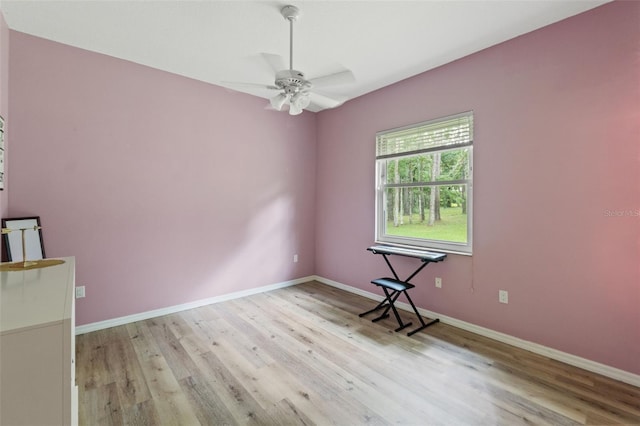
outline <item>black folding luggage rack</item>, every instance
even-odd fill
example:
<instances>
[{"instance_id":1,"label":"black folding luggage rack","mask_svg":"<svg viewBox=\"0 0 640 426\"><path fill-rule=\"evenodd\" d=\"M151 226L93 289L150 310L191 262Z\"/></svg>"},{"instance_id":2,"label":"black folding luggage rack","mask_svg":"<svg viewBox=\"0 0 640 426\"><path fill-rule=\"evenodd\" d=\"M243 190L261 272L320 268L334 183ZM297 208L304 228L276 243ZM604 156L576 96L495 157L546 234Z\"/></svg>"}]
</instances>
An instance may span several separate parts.
<instances>
[{"instance_id":1,"label":"black folding luggage rack","mask_svg":"<svg viewBox=\"0 0 640 426\"><path fill-rule=\"evenodd\" d=\"M382 255L394 277L394 278L385 277L372 280L371 283L381 288L385 295L385 299L380 302L376 307L358 315L361 317L384 308L384 310L381 315L371 321L376 322L389 317L389 309L393 312L399 326L395 331L398 332L412 325L412 322L404 323L401 318L395 306L395 303L401 294L405 295L418 319L421 326L409 332L408 337L440 321L436 319L427 322L423 319L409 295L408 291L416 286L409 281L416 276L420 271L430 263L443 261L447 256L446 254L419 250L381 245L375 245L366 249L372 253ZM405 280L400 279L388 258L387 255L397 255L417 258L421 260L421 265Z\"/></svg>"}]
</instances>

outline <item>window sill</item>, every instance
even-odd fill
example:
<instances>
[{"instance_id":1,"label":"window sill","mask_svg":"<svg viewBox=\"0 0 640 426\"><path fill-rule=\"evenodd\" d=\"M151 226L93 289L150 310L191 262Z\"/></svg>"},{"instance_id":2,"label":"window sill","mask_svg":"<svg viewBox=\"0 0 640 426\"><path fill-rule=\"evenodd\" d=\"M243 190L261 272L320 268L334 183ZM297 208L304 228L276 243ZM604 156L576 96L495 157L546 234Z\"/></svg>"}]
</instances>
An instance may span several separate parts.
<instances>
[{"instance_id":1,"label":"window sill","mask_svg":"<svg viewBox=\"0 0 640 426\"><path fill-rule=\"evenodd\" d=\"M395 247L403 248L420 251L431 252L437 252L472 257L473 253L464 252L460 251L430 247L401 244L383 241L375 241L375 244L385 245Z\"/></svg>"}]
</instances>

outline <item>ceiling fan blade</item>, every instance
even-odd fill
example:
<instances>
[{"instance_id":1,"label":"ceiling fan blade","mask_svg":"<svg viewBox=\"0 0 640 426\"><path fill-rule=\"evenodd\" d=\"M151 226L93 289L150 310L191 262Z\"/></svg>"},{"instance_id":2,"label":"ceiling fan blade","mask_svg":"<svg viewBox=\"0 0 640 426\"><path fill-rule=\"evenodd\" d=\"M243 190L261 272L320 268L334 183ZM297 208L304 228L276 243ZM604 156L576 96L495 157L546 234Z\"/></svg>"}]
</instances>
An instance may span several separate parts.
<instances>
[{"instance_id":1,"label":"ceiling fan blade","mask_svg":"<svg viewBox=\"0 0 640 426\"><path fill-rule=\"evenodd\" d=\"M334 85L349 84L355 82L355 78L353 74L350 70L346 70L340 72L319 77L308 80L312 83L313 87L322 87Z\"/></svg>"},{"instance_id":2,"label":"ceiling fan blade","mask_svg":"<svg viewBox=\"0 0 640 426\"><path fill-rule=\"evenodd\" d=\"M232 86L238 88L244 88L248 89L253 88L258 89L281 90L281 89L273 85L269 85L253 83L240 82L222 81L221 84L225 86Z\"/></svg>"},{"instance_id":3,"label":"ceiling fan blade","mask_svg":"<svg viewBox=\"0 0 640 426\"><path fill-rule=\"evenodd\" d=\"M311 104L322 109L328 109L337 107L343 104L348 98L341 96L328 96L313 92L310 92L310 98Z\"/></svg>"},{"instance_id":4,"label":"ceiling fan blade","mask_svg":"<svg viewBox=\"0 0 640 426\"><path fill-rule=\"evenodd\" d=\"M261 55L265 61L269 64L275 73L284 70L288 69L283 59L280 55L265 53L261 53Z\"/></svg>"}]
</instances>

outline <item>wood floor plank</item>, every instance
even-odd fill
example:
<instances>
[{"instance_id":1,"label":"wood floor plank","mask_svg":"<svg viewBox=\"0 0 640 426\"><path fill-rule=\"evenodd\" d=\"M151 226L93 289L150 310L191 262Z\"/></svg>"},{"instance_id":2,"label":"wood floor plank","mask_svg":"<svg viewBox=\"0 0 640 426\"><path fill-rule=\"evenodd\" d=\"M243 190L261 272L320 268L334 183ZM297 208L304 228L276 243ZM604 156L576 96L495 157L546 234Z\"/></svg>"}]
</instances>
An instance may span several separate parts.
<instances>
[{"instance_id":1,"label":"wood floor plank","mask_svg":"<svg viewBox=\"0 0 640 426\"><path fill-rule=\"evenodd\" d=\"M275 424L282 425L290 425L311 426L316 424L309 418L288 399L283 399L268 409L269 416L273 419L275 419ZM261 425L265 423L255 422L250 424Z\"/></svg>"},{"instance_id":2,"label":"wood floor plank","mask_svg":"<svg viewBox=\"0 0 640 426\"><path fill-rule=\"evenodd\" d=\"M140 322L130 327L129 333L135 333L131 340L134 344L134 348L138 356L141 368L150 392L155 403L155 407L162 422L179 425L183 424L198 425L199 423L186 396L181 390L180 386L169 365L163 355L150 330L147 322Z\"/></svg>"},{"instance_id":3,"label":"wood floor plank","mask_svg":"<svg viewBox=\"0 0 640 426\"><path fill-rule=\"evenodd\" d=\"M122 411L123 423L126 426L153 426L163 424L163 422L158 414L153 400L148 400L128 407L124 407Z\"/></svg>"},{"instance_id":4,"label":"wood floor plank","mask_svg":"<svg viewBox=\"0 0 640 426\"><path fill-rule=\"evenodd\" d=\"M228 408L224 400L219 397L215 384L211 384L201 376L184 378L180 382L181 387L186 395L200 423L204 425L229 425L237 423L232 412Z\"/></svg>"},{"instance_id":5,"label":"wood floor plank","mask_svg":"<svg viewBox=\"0 0 640 426\"><path fill-rule=\"evenodd\" d=\"M175 335L171 326L171 320L173 316L156 318L147 321L151 334L154 338L162 355L166 361L175 377L178 381L197 373L198 370L190 356L186 352L180 341Z\"/></svg>"},{"instance_id":6,"label":"wood floor plank","mask_svg":"<svg viewBox=\"0 0 640 426\"><path fill-rule=\"evenodd\" d=\"M111 426L123 425L122 413L115 383L110 383L105 385L79 392L79 403L81 408L79 414L79 423L88 425L95 424Z\"/></svg>"},{"instance_id":7,"label":"wood floor plank","mask_svg":"<svg viewBox=\"0 0 640 426\"><path fill-rule=\"evenodd\" d=\"M112 373L108 367L106 359L106 347L102 341L101 336L104 334L101 330L88 334L77 339L76 347L77 353L76 361L77 375L84 379L80 382L83 389L95 389L109 384L113 381L112 377Z\"/></svg>"},{"instance_id":8,"label":"wood floor plank","mask_svg":"<svg viewBox=\"0 0 640 426\"><path fill-rule=\"evenodd\" d=\"M428 328L410 337L393 331L396 326L393 317L373 324L370 318L360 318L357 313L370 309L376 302L315 282L294 286L78 336L76 345L81 425L358 425L362 424L449 425L515 425L640 424L640 389L441 323ZM401 312L403 319L416 322L411 313Z\"/></svg>"},{"instance_id":9,"label":"wood floor plank","mask_svg":"<svg viewBox=\"0 0 640 426\"><path fill-rule=\"evenodd\" d=\"M104 344L106 365L111 377L115 383L121 405L123 408L135 405L150 400L151 396L136 354L125 328L113 328L109 330L115 337Z\"/></svg>"}]
</instances>

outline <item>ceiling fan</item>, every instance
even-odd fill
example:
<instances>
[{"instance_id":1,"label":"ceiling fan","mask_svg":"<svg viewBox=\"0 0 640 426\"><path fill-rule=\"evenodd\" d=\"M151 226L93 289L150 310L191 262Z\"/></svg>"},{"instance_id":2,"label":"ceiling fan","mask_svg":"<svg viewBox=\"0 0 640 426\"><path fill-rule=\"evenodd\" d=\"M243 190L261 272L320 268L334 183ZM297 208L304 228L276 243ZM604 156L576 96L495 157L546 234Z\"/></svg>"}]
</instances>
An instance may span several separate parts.
<instances>
[{"instance_id":1,"label":"ceiling fan","mask_svg":"<svg viewBox=\"0 0 640 426\"><path fill-rule=\"evenodd\" d=\"M347 98L323 95L319 93L314 89L334 85L352 83L355 79L351 71L347 70L307 80L303 72L293 69L293 23L300 15L299 9L292 5L286 5L281 10L282 16L289 21L290 31L289 68L285 69L281 56L263 53L262 56L275 72L275 80L273 85L266 85L246 83L228 83L238 86L246 86L263 88L281 92L270 99L270 105L274 110L282 111L288 109L290 115L297 115L310 106L314 106L318 109L334 108L345 102Z\"/></svg>"}]
</instances>

